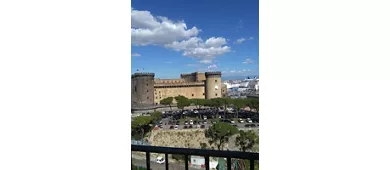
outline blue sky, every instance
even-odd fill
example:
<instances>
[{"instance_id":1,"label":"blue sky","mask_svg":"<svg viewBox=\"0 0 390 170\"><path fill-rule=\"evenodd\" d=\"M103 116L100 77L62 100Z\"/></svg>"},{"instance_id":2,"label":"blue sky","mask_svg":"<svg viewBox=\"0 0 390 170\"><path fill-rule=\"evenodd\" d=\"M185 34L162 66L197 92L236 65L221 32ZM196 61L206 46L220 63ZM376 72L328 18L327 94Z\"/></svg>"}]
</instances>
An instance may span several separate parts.
<instances>
[{"instance_id":1,"label":"blue sky","mask_svg":"<svg viewBox=\"0 0 390 170\"><path fill-rule=\"evenodd\" d=\"M203 72L208 71L222 71L223 76L237 76L258 75L259 38L258 31L258 0L246 0L242 1L234 0L200 0L194 1L172 0L132 0L132 68L131 70L133 74L137 70L144 72L155 72L157 78L178 78L181 73L189 73L197 71Z\"/></svg>"}]
</instances>

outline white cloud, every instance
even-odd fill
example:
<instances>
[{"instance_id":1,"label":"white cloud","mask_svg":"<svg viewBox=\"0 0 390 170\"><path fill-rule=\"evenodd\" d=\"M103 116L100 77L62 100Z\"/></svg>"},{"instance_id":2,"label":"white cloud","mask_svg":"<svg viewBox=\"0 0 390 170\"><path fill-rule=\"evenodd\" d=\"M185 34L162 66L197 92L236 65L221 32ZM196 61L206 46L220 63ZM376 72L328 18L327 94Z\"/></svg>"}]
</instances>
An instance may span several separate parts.
<instances>
[{"instance_id":1,"label":"white cloud","mask_svg":"<svg viewBox=\"0 0 390 170\"><path fill-rule=\"evenodd\" d=\"M208 69L211 69L216 68L218 67L214 64L209 66L208 65Z\"/></svg>"},{"instance_id":2,"label":"white cloud","mask_svg":"<svg viewBox=\"0 0 390 170\"><path fill-rule=\"evenodd\" d=\"M142 56L138 53L135 53L131 54L131 56L137 57Z\"/></svg>"},{"instance_id":3,"label":"white cloud","mask_svg":"<svg viewBox=\"0 0 390 170\"><path fill-rule=\"evenodd\" d=\"M195 27L190 28L192 29L187 29L187 25L182 21L172 21L165 17L159 16L155 17L148 11L140 11L132 9L131 14L131 20L132 26L131 30L132 40L132 44L137 45L143 46L148 45L162 45L171 43L175 41L178 41L190 38L190 37L197 36L200 30Z\"/></svg>"},{"instance_id":4,"label":"white cloud","mask_svg":"<svg viewBox=\"0 0 390 170\"><path fill-rule=\"evenodd\" d=\"M236 40L235 43L236 44L240 44L244 42L244 41L253 40L254 38L253 37L245 38L242 37L242 38Z\"/></svg>"},{"instance_id":5,"label":"white cloud","mask_svg":"<svg viewBox=\"0 0 390 170\"><path fill-rule=\"evenodd\" d=\"M163 63L169 64L173 63L171 61L167 61Z\"/></svg>"},{"instance_id":6,"label":"white cloud","mask_svg":"<svg viewBox=\"0 0 390 170\"><path fill-rule=\"evenodd\" d=\"M212 63L212 60L203 60L199 61L199 63L208 64Z\"/></svg>"},{"instance_id":7,"label":"white cloud","mask_svg":"<svg viewBox=\"0 0 390 170\"><path fill-rule=\"evenodd\" d=\"M177 21L177 22L170 20L166 17L158 16L154 16L148 11L141 11L132 9L131 13L132 19L132 26L131 30L132 38L132 44L140 46L153 45L159 45L179 51L183 52L184 56L200 58L202 60L211 60L215 57L231 51L230 47L225 45L227 41L224 37L213 37L209 38L205 41L198 37L197 38L198 34L201 30L195 27L188 29L186 23L183 21Z\"/></svg>"},{"instance_id":8,"label":"white cloud","mask_svg":"<svg viewBox=\"0 0 390 170\"><path fill-rule=\"evenodd\" d=\"M244 42L246 39L245 38L241 38L236 40L236 44L240 44Z\"/></svg>"},{"instance_id":9,"label":"white cloud","mask_svg":"<svg viewBox=\"0 0 390 170\"><path fill-rule=\"evenodd\" d=\"M249 59L247 59L241 63L245 64L249 64L253 63L253 60L252 60L248 58Z\"/></svg>"},{"instance_id":10,"label":"white cloud","mask_svg":"<svg viewBox=\"0 0 390 170\"><path fill-rule=\"evenodd\" d=\"M241 69L243 70L237 69L234 69L230 70L226 70L221 73L232 74L242 74L240 73L245 74L247 74L245 73L252 71L249 69Z\"/></svg>"},{"instance_id":11,"label":"white cloud","mask_svg":"<svg viewBox=\"0 0 390 170\"><path fill-rule=\"evenodd\" d=\"M180 41L181 42L176 41L171 44L164 45L166 46L164 47L175 49L173 50L179 51L183 51L184 56L201 58L205 60L210 60L215 57L231 51L230 47L226 46L224 46L227 42L225 38L219 37L212 37L208 39L204 42L201 38L195 37L189 38L191 39Z\"/></svg>"},{"instance_id":12,"label":"white cloud","mask_svg":"<svg viewBox=\"0 0 390 170\"><path fill-rule=\"evenodd\" d=\"M197 64L185 64L190 67L197 66Z\"/></svg>"}]
</instances>

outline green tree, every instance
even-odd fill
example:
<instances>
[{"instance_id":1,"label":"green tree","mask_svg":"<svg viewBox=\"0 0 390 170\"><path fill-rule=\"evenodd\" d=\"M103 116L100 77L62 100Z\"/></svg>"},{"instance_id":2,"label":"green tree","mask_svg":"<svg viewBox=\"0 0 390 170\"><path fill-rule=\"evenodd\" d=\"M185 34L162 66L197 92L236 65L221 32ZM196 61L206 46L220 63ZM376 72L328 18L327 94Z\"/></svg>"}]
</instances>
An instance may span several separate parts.
<instances>
[{"instance_id":1,"label":"green tree","mask_svg":"<svg viewBox=\"0 0 390 170\"><path fill-rule=\"evenodd\" d=\"M152 121L155 122L156 122L162 119L162 113L157 111L151 113Z\"/></svg>"},{"instance_id":2,"label":"green tree","mask_svg":"<svg viewBox=\"0 0 390 170\"><path fill-rule=\"evenodd\" d=\"M224 108L224 118L226 118L226 112L227 108L231 102L232 101L228 98L219 98L219 100L221 104Z\"/></svg>"},{"instance_id":3,"label":"green tree","mask_svg":"<svg viewBox=\"0 0 390 170\"><path fill-rule=\"evenodd\" d=\"M256 144L258 144L258 137L254 131L246 131L240 130L239 134L236 138L235 145L239 147L241 151L245 152L253 149Z\"/></svg>"},{"instance_id":4,"label":"green tree","mask_svg":"<svg viewBox=\"0 0 390 170\"><path fill-rule=\"evenodd\" d=\"M255 109L256 112L258 112L259 104L259 100L257 99L249 99L248 101L248 105L251 109Z\"/></svg>"},{"instance_id":5,"label":"green tree","mask_svg":"<svg viewBox=\"0 0 390 170\"><path fill-rule=\"evenodd\" d=\"M179 95L180 96L176 96L175 99L177 103L177 106L178 108L183 110L185 106L186 107L190 105L190 103L189 99L183 96Z\"/></svg>"},{"instance_id":6,"label":"green tree","mask_svg":"<svg viewBox=\"0 0 390 170\"><path fill-rule=\"evenodd\" d=\"M191 104L189 99L183 96L179 95L180 96L176 96L175 99L177 103L177 108L181 109L183 111L185 107L189 106ZM182 116L184 114L181 114L181 118Z\"/></svg>"},{"instance_id":7,"label":"green tree","mask_svg":"<svg viewBox=\"0 0 390 170\"><path fill-rule=\"evenodd\" d=\"M151 116L139 116L134 118L133 119L131 125L132 131L134 135L139 135L141 138L143 140L145 133L148 132L151 128L150 124L152 123L153 119Z\"/></svg>"},{"instance_id":8,"label":"green tree","mask_svg":"<svg viewBox=\"0 0 390 170\"><path fill-rule=\"evenodd\" d=\"M232 102L233 106L234 105L236 112L236 116L238 119L238 113L241 108L245 107L245 101L243 99L237 98L238 99L233 99Z\"/></svg>"},{"instance_id":9,"label":"green tree","mask_svg":"<svg viewBox=\"0 0 390 170\"><path fill-rule=\"evenodd\" d=\"M160 102L160 104L164 105L168 105L169 106L171 111L172 111L172 108L171 107L173 103L173 97L169 97L162 99Z\"/></svg>"},{"instance_id":10,"label":"green tree","mask_svg":"<svg viewBox=\"0 0 390 170\"><path fill-rule=\"evenodd\" d=\"M221 122L216 122L218 123L214 124L211 126L206 130L205 131L205 137L208 138L208 144L209 142L210 146L212 145L216 146L218 150L223 150L223 146L227 143L229 142L229 138L238 132L238 129L235 127L227 123Z\"/></svg>"},{"instance_id":11,"label":"green tree","mask_svg":"<svg viewBox=\"0 0 390 170\"><path fill-rule=\"evenodd\" d=\"M210 100L210 106L214 108L216 112L216 115L219 116L219 109L222 105L222 100L219 98L214 98Z\"/></svg>"},{"instance_id":12,"label":"green tree","mask_svg":"<svg viewBox=\"0 0 390 170\"><path fill-rule=\"evenodd\" d=\"M203 106L205 105L205 99L190 99L190 103L192 103L197 107L195 108L199 109Z\"/></svg>"}]
</instances>

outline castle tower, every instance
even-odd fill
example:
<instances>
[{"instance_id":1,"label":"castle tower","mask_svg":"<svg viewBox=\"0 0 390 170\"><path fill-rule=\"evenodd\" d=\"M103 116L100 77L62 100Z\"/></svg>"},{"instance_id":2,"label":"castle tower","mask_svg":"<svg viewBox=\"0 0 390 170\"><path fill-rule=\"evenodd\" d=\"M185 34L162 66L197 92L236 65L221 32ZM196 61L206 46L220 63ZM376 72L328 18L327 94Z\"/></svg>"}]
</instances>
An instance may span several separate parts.
<instances>
[{"instance_id":1,"label":"castle tower","mask_svg":"<svg viewBox=\"0 0 390 170\"><path fill-rule=\"evenodd\" d=\"M152 105L154 102L154 78L155 74L153 73L134 73L132 76L132 104L139 105Z\"/></svg>"},{"instance_id":2,"label":"castle tower","mask_svg":"<svg viewBox=\"0 0 390 170\"><path fill-rule=\"evenodd\" d=\"M221 87L222 89L221 82L221 72L206 72L205 75L206 79L205 88L205 95L206 99L217 98L218 98L222 97L221 92Z\"/></svg>"}]
</instances>

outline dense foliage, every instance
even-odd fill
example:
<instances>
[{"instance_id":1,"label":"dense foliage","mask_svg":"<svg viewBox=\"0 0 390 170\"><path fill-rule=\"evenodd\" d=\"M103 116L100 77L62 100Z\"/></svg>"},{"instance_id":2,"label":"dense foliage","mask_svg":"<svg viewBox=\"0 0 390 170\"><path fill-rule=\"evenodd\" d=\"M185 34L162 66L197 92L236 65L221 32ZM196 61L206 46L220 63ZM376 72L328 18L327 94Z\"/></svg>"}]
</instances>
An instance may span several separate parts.
<instances>
[{"instance_id":1,"label":"dense foliage","mask_svg":"<svg viewBox=\"0 0 390 170\"><path fill-rule=\"evenodd\" d=\"M162 99L160 102L160 104L164 105L168 105L169 106L171 111L172 111L172 108L171 107L173 103L173 97L169 97Z\"/></svg>"},{"instance_id":2,"label":"dense foliage","mask_svg":"<svg viewBox=\"0 0 390 170\"><path fill-rule=\"evenodd\" d=\"M239 147L241 151L245 152L253 149L254 145L258 144L258 138L257 134L253 131L246 131L240 130L239 134L236 138L235 145Z\"/></svg>"},{"instance_id":3,"label":"dense foliage","mask_svg":"<svg viewBox=\"0 0 390 170\"><path fill-rule=\"evenodd\" d=\"M223 150L223 146L227 143L229 142L229 138L235 134L238 133L238 129L235 127L227 123L221 122L217 122L211 126L206 130L205 131L205 137L209 139L208 140L210 146L217 146L215 147L219 150Z\"/></svg>"}]
</instances>

